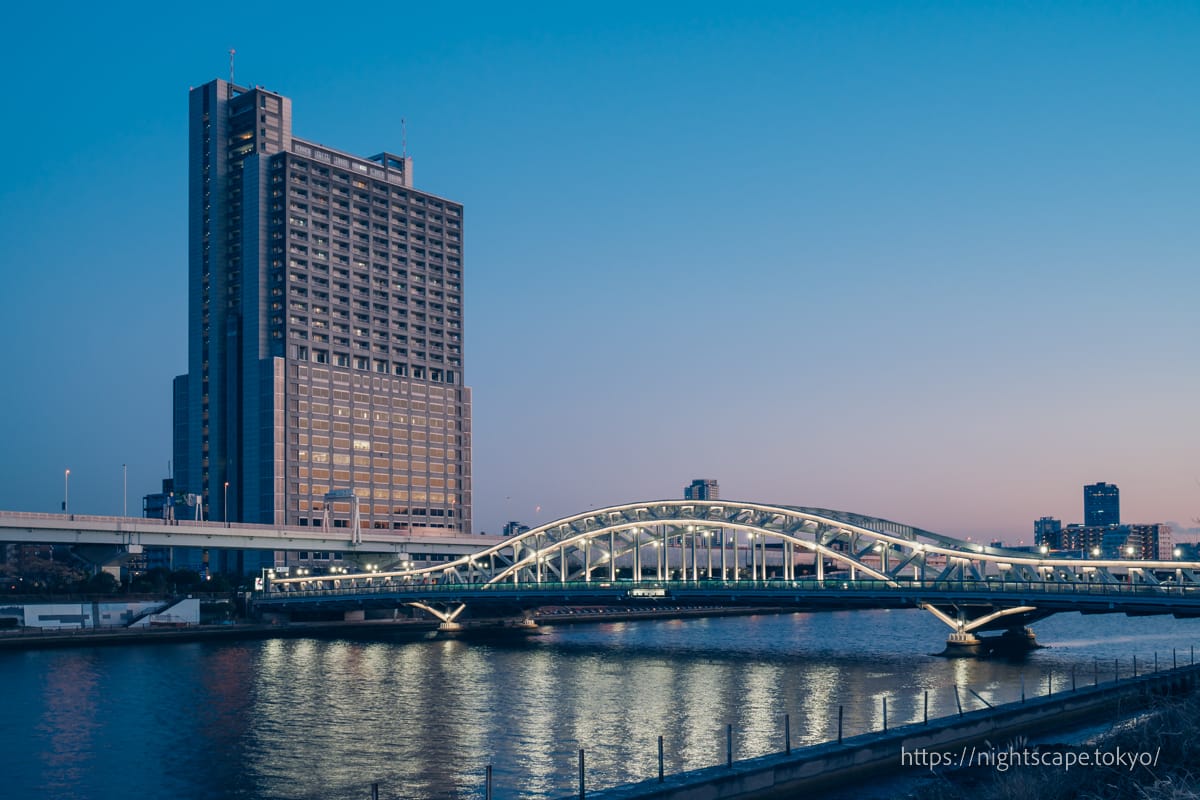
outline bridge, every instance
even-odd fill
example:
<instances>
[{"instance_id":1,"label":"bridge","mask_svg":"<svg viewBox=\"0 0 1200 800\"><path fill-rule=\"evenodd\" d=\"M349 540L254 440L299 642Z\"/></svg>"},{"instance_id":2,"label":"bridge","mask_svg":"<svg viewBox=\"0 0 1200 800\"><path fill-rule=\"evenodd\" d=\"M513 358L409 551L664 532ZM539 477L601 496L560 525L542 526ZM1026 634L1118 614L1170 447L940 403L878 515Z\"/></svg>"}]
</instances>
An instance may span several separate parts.
<instances>
[{"instance_id":1,"label":"bridge","mask_svg":"<svg viewBox=\"0 0 1200 800\"><path fill-rule=\"evenodd\" d=\"M834 510L729 501L662 500L593 510L551 522L448 563L383 572L270 579L254 601L261 612L285 614L300 610L343 611L350 619L370 609L412 606L439 618L445 630L462 629L464 621L526 617L531 609L548 605L645 607L665 604L764 605L802 609L922 608L951 628L946 646L949 654L973 654L1005 646L1020 649L1034 646L1029 624L1058 612L1200 615L1200 562L1048 557L1025 551L985 546L882 519ZM1004 631L1002 636L982 637L987 631Z\"/></svg>"}]
</instances>

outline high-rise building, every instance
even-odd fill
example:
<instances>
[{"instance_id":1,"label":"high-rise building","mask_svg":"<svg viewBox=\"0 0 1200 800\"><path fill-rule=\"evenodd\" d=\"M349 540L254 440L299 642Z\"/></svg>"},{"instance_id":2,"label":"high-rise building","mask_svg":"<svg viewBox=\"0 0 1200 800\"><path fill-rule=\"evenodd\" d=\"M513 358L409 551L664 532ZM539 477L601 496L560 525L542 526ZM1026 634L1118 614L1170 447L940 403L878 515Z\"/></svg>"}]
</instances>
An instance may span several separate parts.
<instances>
[{"instance_id":1,"label":"high-rise building","mask_svg":"<svg viewBox=\"0 0 1200 800\"><path fill-rule=\"evenodd\" d=\"M1044 516L1034 522L1034 543L1039 546L1044 545L1053 550L1063 549L1063 528L1061 520L1052 517Z\"/></svg>"},{"instance_id":2,"label":"high-rise building","mask_svg":"<svg viewBox=\"0 0 1200 800\"><path fill-rule=\"evenodd\" d=\"M719 490L718 481L714 479L694 479L689 486L684 488L684 499L693 500L715 500L719 499Z\"/></svg>"},{"instance_id":3,"label":"high-rise building","mask_svg":"<svg viewBox=\"0 0 1200 800\"><path fill-rule=\"evenodd\" d=\"M1089 485L1085 485L1083 490L1084 502L1084 526L1092 526L1116 525L1120 523L1119 500L1119 491L1116 485L1100 482Z\"/></svg>"},{"instance_id":4,"label":"high-rise building","mask_svg":"<svg viewBox=\"0 0 1200 800\"><path fill-rule=\"evenodd\" d=\"M366 159L293 136L291 100L275 92L215 80L190 91L189 190L189 371L174 380L175 491L200 494L207 519L295 525L321 525L329 492L333 524L346 525L356 503L363 526L403 530L433 528L471 532L471 393L463 383L463 206L414 188L411 158L384 152Z\"/></svg>"}]
</instances>

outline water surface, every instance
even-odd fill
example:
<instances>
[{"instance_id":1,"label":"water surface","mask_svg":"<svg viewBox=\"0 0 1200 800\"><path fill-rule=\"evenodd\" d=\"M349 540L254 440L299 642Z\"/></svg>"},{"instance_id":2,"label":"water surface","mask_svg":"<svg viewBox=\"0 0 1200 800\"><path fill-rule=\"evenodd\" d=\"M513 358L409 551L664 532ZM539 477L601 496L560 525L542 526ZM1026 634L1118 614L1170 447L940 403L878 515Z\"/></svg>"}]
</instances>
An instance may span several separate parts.
<instances>
[{"instance_id":1,"label":"water surface","mask_svg":"<svg viewBox=\"0 0 1200 800\"><path fill-rule=\"evenodd\" d=\"M657 736L664 735L667 772L723 762L726 724L733 724L737 759L782 750L784 712L791 716L793 746L836 738L838 707L844 707L846 736L882 726L882 697L887 696L889 725L922 719L927 692L930 717L956 713L955 685L965 709L981 707L968 688L994 704L1045 691L1049 674L1055 689L1112 678L1116 658L1123 676L1130 674L1135 654L1141 671L1171 664L1173 647L1181 664L1200 641L1200 620L1059 615L1034 626L1044 648L1018 662L936 658L949 629L920 611L857 611L559 626L528 640L488 644L439 639L358 641L303 639L86 648L0 654L5 699L0 738L0 768L7 796L96 800L137 797L191 799L369 798L371 782L379 782L383 798L482 798L485 766L493 764L496 798L566 797L576 789L578 748L586 750L588 786L594 789L657 775Z\"/></svg>"}]
</instances>

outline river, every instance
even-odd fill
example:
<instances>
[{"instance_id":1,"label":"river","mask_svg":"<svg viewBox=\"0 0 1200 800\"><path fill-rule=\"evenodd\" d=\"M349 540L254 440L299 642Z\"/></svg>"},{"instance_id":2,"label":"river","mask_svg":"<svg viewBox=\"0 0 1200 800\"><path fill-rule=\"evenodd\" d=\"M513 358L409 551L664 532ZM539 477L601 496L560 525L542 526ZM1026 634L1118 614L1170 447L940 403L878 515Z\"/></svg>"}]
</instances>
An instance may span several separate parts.
<instances>
[{"instance_id":1,"label":"river","mask_svg":"<svg viewBox=\"0 0 1200 800\"><path fill-rule=\"evenodd\" d=\"M205 800L209 798L366 800L375 781L383 798L483 798L485 766L493 765L495 798L565 797L577 787L577 752L585 749L590 790L656 776L658 735L663 735L667 773L723 762L727 723L734 726L736 759L783 749L783 713L790 713L793 746L836 738L838 707L843 706L845 736L882 726L882 697L887 696L889 725L922 719L927 691L930 717L956 713L955 689L966 710L982 706L970 689L992 704L1046 692L1048 674L1055 690L1112 677L1116 658L1122 675L1153 668L1155 652L1163 668L1188 662L1200 638L1200 620L1059 614L1034 626L1043 648L1018 661L935 658L949 629L920 611L850 611L551 626L540 636L499 644L382 635L372 642L334 638L120 646L0 653L0 675L5 695L0 751L3 796L98 800L136 797Z\"/></svg>"}]
</instances>

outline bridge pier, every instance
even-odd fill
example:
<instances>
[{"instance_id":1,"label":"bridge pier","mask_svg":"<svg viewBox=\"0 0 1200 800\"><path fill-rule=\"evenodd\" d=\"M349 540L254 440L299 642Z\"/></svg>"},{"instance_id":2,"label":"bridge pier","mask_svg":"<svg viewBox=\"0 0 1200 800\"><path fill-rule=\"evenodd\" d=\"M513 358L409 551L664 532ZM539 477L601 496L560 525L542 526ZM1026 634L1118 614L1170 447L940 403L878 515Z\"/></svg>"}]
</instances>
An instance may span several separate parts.
<instances>
[{"instance_id":1,"label":"bridge pier","mask_svg":"<svg viewBox=\"0 0 1200 800\"><path fill-rule=\"evenodd\" d=\"M982 654L985 649L984 641L970 632L955 632L948 636L945 649L940 655L951 658L962 657L974 657Z\"/></svg>"},{"instance_id":2,"label":"bridge pier","mask_svg":"<svg viewBox=\"0 0 1200 800\"><path fill-rule=\"evenodd\" d=\"M1035 633L1027 627L1007 629L1000 636L978 636L968 631L958 631L948 636L945 649L939 655L951 658L985 656L990 655L1019 656L1041 647L1036 641Z\"/></svg>"},{"instance_id":3,"label":"bridge pier","mask_svg":"<svg viewBox=\"0 0 1200 800\"><path fill-rule=\"evenodd\" d=\"M1028 627L1007 629L1001 636L987 639L990 646L989 652L1002 655L1020 655L1042 647L1036 640L1034 632Z\"/></svg>"},{"instance_id":4,"label":"bridge pier","mask_svg":"<svg viewBox=\"0 0 1200 800\"><path fill-rule=\"evenodd\" d=\"M437 633L470 639L510 639L541 634L541 630L532 618L523 618L519 620L507 619L491 619L471 620L462 623L451 621L440 623Z\"/></svg>"}]
</instances>

